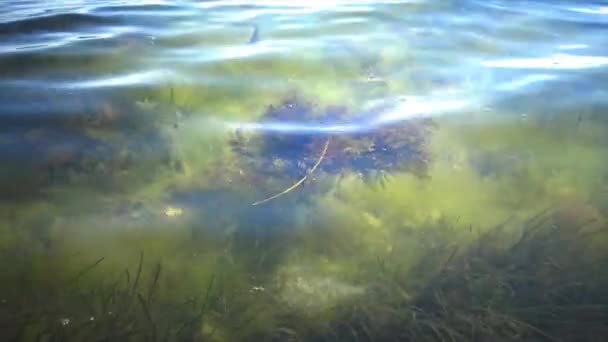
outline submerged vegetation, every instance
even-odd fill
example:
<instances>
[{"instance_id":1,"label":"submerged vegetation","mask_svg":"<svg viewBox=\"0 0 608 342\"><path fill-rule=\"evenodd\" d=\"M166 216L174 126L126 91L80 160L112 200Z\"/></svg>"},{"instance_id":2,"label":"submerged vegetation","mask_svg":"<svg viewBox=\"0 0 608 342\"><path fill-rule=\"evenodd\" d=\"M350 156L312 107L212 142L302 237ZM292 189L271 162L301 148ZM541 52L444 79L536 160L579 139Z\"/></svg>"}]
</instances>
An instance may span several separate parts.
<instances>
[{"instance_id":1,"label":"submerged vegetation","mask_svg":"<svg viewBox=\"0 0 608 342\"><path fill-rule=\"evenodd\" d=\"M98 114L114 127L108 130L97 120L69 123L87 143L73 145L46 131L20 132L16 139L26 139L35 147L49 181L39 188L46 194L24 207L2 203L0 265L6 270L0 283L0 323L2 340L31 341L370 341L598 341L608 333L608 255L603 247L608 241L604 192L584 193L600 181L602 169L558 169L563 162L539 159L537 145L504 160L509 145L487 136L485 146L468 146L472 133L457 138L449 121L412 120L355 132L232 132L221 138L214 156L197 161L198 151L181 150L184 115L174 106L144 101L127 108L123 117L107 106ZM278 104L269 106L258 122L293 122L315 125L356 122L362 118L340 106L320 108L297 97L288 97ZM60 162L49 163L45 156L57 148ZM546 185L538 181L547 169L553 170ZM62 190L68 186L80 190L68 197ZM574 133L567 138L574 142L582 138ZM550 202L553 209L536 213Z\"/></svg>"},{"instance_id":2,"label":"submerged vegetation","mask_svg":"<svg viewBox=\"0 0 608 342\"><path fill-rule=\"evenodd\" d=\"M441 28L426 30L417 23L380 25L349 16L367 13L368 8L310 20L308 10L301 13L304 23L281 17L281 30L272 29L274 13L258 23L223 25L233 7L244 11L242 18L257 17L258 8L246 6L205 7L205 17L187 18L189 9L174 8L177 31L156 37L138 32L136 20L113 31L117 37L74 40L95 47L91 54L62 49L73 46L69 39L52 49L50 63L29 70L71 75L82 81L62 97L51 91L20 97L42 119L10 114L0 133L0 341L437 341L603 341L608 334L608 156L605 152L608 132L602 107L589 112L539 114L534 107L525 115L503 113L501 108L478 108L473 100L468 113L385 122L373 121L392 108L383 100L405 94L431 94L459 100L488 85L484 82L452 80L462 74L449 68L452 55L430 50L426 39L472 48L481 34L452 42L439 37ZM3 72L9 77L22 77L21 55L15 54ZM175 77L166 88L155 78L168 60ZM137 15L156 27L161 6ZM22 51L29 61L43 60L42 48ZM117 6L102 17L118 13L121 18L136 8ZM0 95L4 101L20 92L18 87ZM298 53L283 53L294 38ZM398 9L393 15L412 18L410 11ZM378 101L386 105L361 109ZM130 50L146 47L133 57Z\"/></svg>"},{"instance_id":3,"label":"submerged vegetation","mask_svg":"<svg viewBox=\"0 0 608 342\"><path fill-rule=\"evenodd\" d=\"M348 261L339 260L336 252L324 253L330 264L316 266L312 273L291 279L282 271L268 278L242 268L254 255L243 256L231 249L220 252L194 288L182 283L181 275L172 270L172 260L147 261L143 252L132 251L134 265L121 272L112 272L105 266L106 258L102 257L80 268L66 267L59 264L61 258L51 252L33 251L31 247L3 250L1 262L6 271L1 286L3 296L0 308L3 340L74 341L86 340L173 341L390 341L599 341L607 334L608 310L608 254L594 242L608 238L605 222L594 222L590 230L587 215L567 221L562 218L570 208L554 208L515 226L521 227L520 234L506 229L507 222L480 235L466 247L452 243L446 234L452 229L448 222L428 226L422 230L406 233L408 240L418 245L419 261L405 268L403 262L408 252L398 247L388 254L358 256L368 267L345 272L344 266ZM306 305L297 297L311 296L312 302ZM58 272L52 276L42 268L50 268ZM294 244L284 238L276 243Z\"/></svg>"},{"instance_id":4,"label":"submerged vegetation","mask_svg":"<svg viewBox=\"0 0 608 342\"><path fill-rule=\"evenodd\" d=\"M498 227L481 236L475 244L462 251L455 247L444 251L441 258L431 255L408 274L424 277L425 281L412 280L395 270L391 262L382 262L378 268L378 280L366 295L349 304L336 321L341 328L339 340L387 341L396 339L410 341L510 341L514 340L579 341L599 341L607 332L607 321L606 264L608 256L605 251L593 250L591 236L599 234L606 238L605 225L596 231L584 233L578 223L562 225L554 220L555 216L543 214L524 223L521 234L514 239Z\"/></svg>"},{"instance_id":5,"label":"submerged vegetation","mask_svg":"<svg viewBox=\"0 0 608 342\"><path fill-rule=\"evenodd\" d=\"M547 146L551 135L532 122L495 130L489 138L483 129L466 132L448 120L415 119L358 131L302 132L239 131L199 138L211 143L188 149L188 130L197 128L176 104L173 87L169 90L169 104L147 101L121 106L102 105L93 117L64 123L65 130L17 130L2 146L26 146L37 171L47 182L34 183L36 193L27 205L2 202L0 264L4 270L0 284L0 339L10 341L395 341L598 341L608 333L608 267L605 192L589 190L602 184L602 162L591 143L605 132L594 126L589 138L580 135L584 127L559 139L569 139L574 156L591 167L564 167L565 161L538 156L561 148ZM260 115L258 123L281 122L323 127L362 122L368 113L354 114L344 106L320 106L290 95ZM538 144L528 146L517 140L531 130ZM25 193L32 189L13 187L8 174L4 187ZM536 213L548 204L553 209ZM512 151L521 144L526 151Z\"/></svg>"},{"instance_id":6,"label":"submerged vegetation","mask_svg":"<svg viewBox=\"0 0 608 342\"><path fill-rule=\"evenodd\" d=\"M2 311L3 340L48 341L66 340L70 341L85 340L114 341L118 340L167 341L200 339L202 335L201 324L209 318L205 316L216 299L212 279L208 288L189 297L178 300L174 298L167 299L163 293L159 293L160 283L162 275L162 264L156 264L150 272L143 271L143 253L136 269L127 270L117 279L110 281L102 281L92 285L79 286L79 281L103 262L104 257L75 274L58 280L57 288L38 288L41 284L28 278L32 274L24 274L22 291L11 293L15 296L4 300Z\"/></svg>"}]
</instances>

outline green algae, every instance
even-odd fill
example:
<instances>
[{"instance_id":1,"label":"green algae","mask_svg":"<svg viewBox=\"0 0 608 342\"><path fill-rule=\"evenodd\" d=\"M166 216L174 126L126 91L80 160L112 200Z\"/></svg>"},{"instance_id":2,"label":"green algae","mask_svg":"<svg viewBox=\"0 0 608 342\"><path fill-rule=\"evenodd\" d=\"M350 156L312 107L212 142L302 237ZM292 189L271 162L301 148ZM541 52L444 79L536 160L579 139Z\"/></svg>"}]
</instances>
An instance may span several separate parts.
<instances>
[{"instance_id":1,"label":"green algae","mask_svg":"<svg viewBox=\"0 0 608 342\"><path fill-rule=\"evenodd\" d=\"M580 275L586 285L577 285L567 295L572 304L545 302L527 306L534 293L514 289L522 278L536 281L533 291L549 288L560 296L566 295L562 285L572 283L576 268L586 265L597 270L603 259L603 213L589 202L588 191L601 183L603 159L598 158L597 136L583 139L573 134L567 150L558 147L563 136L550 133L554 128L527 127L519 124L497 128L492 135L439 121L429 152L435 156L424 179L405 172L393 172L383 185L372 186L355 175L343 177L338 186L320 176L312 185L327 189L307 193L308 205L299 198L284 199L273 209L250 209L250 205L260 194L257 184L241 179L233 183L218 180L227 172L211 162L231 157L225 134L197 135L202 125L187 125L182 129L160 121L155 126L168 133L169 154L185 162L183 173L156 161L142 165L120 183L127 186L119 196L110 192L103 198L88 186L55 186L47 193L57 200L14 211L3 220L3 250L28 250L17 269L29 270L28 280L41 289L64 289L65 295L50 291L55 302L45 304L59 309L28 312L37 322L28 329L51 336L81 336L57 323L68 313L81 325L91 316L103 323L87 324L90 334L104 336L108 318L72 303L74 294L97 285L102 289L89 293L94 303L107 288L109 279L120 279L125 264L137 265L141 249L149 262L141 279L154 279L155 262L161 267L158 283L158 302L146 302L147 292L131 297L137 312L126 320L142 328L132 340L154 340L153 334L177 332L156 322L162 316L163 323L195 320L179 334L202 340L300 339L375 340L397 336L414 340L458 340L528 336L550 339L563 333L551 317L558 316L598 334L603 328L601 282L588 274ZM557 201L562 201L553 223L565 231L557 233L545 226L530 236L520 221ZM196 294L203 296L213 278L213 286L224 295L210 308L208 320L199 320L200 304L176 308L180 300ZM562 275L541 265L566 251L569 257L558 261L570 268ZM580 236L567 231L594 219L595 225ZM506 163L500 156L523 151L524 157ZM169 206L181 209L181 214L172 218L164 213ZM542 257L529 259L530 252L544 245ZM77 290L64 285L76 276L80 277ZM575 312L591 316L588 322L576 321ZM514 291L522 296L521 302L510 303ZM26 291L6 285L6 294ZM584 301L585 295L599 298L594 305ZM149 178L138 179L143 171L152 169ZM19 308L5 305L5 312L14 313ZM8 273L6 284L19 275ZM594 239L578 245L587 234ZM29 292L20 292L21 297L35 297ZM174 198L171 194L193 194L199 194ZM474 306L457 298L468 298ZM15 255L8 253L6 263ZM178 199L196 198L190 202Z\"/></svg>"},{"instance_id":2,"label":"green algae","mask_svg":"<svg viewBox=\"0 0 608 342\"><path fill-rule=\"evenodd\" d=\"M473 113L474 125L463 125L464 117L440 121L428 140L429 164L423 178L398 169L371 185L352 172L335 181L319 173L298 196L285 197L269 206L250 208L252 203L298 179L278 167L270 177L252 164L237 164L243 159L229 145L231 134L209 126L208 117L245 121L263 119L268 106L295 92L323 108L329 105L357 108L366 101L418 88L407 82L414 57L393 38L344 48L337 53L315 48L299 56L264 55L178 68L201 78L195 82L171 80L159 88L129 90L126 104L112 100L110 106L95 103L85 119L64 123L98 143L110 146L102 157L77 158L81 173L58 164L66 179L37 186L32 181L38 174L20 174L21 168L0 171L13 193L28 192L30 184L47 196L31 203L2 203L0 219L2 278L0 304L3 337L27 340L78 340L85 339L240 341L264 340L357 341L407 340L438 341L550 339L591 340L606 333L605 235L606 195L596 190L606 186L605 127L586 120L575 126L571 114L548 122L502 122L499 113ZM200 37L193 35L180 42L160 40L159 45L170 46L194 43L219 48L248 38L241 28ZM322 143L296 156L310 167L317 159ZM539 222L525 220L557 202L557 210ZM99 71L117 69L113 59ZM364 144L351 144L351 150L364 150ZM214 87L216 78L229 81ZM368 76L378 77L381 82L369 82ZM240 82L246 74L252 81Z\"/></svg>"},{"instance_id":3,"label":"green algae","mask_svg":"<svg viewBox=\"0 0 608 342\"><path fill-rule=\"evenodd\" d=\"M591 239L580 235L577 224L561 225L558 232L550 219L562 220L554 211L523 222L521 234L515 236L500 226L487 230L466 248L452 238L450 223L432 224L417 230L400 229L402 238L392 250L370 249L369 237L365 238L368 248L362 251L360 245L346 243L330 248L314 245L314 241L339 241L318 238L302 243L311 231L300 228L297 243L292 242L290 255L270 278L257 277L242 267L251 256L230 256L220 251L210 252L207 245L196 257L197 244L184 245L189 239L185 237L172 241L167 231L155 230L135 233L136 239L120 238L130 251L122 255L109 255L96 259L86 258L76 263L69 255L51 256L35 253L20 260L30 263L28 281L36 286L20 287L20 295L33 298L27 291L55 288L61 291L51 295L52 301L31 307L27 331L75 339L83 330L101 337L113 323L115 332L128 332L127 327L142 327L134 332L133 340L157 340L149 334L177 334L177 328L171 329L171 324L178 324L191 315L193 325L179 332L184 338L207 339L200 333L212 335L211 340L231 340L268 339L278 335L307 340L336 337L341 340L375 340L399 336L409 340L430 339L512 338L527 336L551 339L563 333L563 320L586 328L589 337L602 332L603 310L602 279L594 276L594 272L601 272L605 250L590 256L585 252ZM353 241L362 230L355 230L347 237L348 229L334 232L345 241ZM97 312L96 305L104 305L105 294L110 296L110 306ZM117 271L124 264L133 265L126 274ZM188 299L197 294L199 299L189 299L180 307L178 298ZM113 251L128 250L114 241ZM138 253L136 249L143 246L154 253ZM49 269L58 270L52 277L43 276ZM101 241L97 246L100 252L108 249ZM126 314L113 319L108 312ZM78 305L83 299L94 307ZM532 282L532 287L521 284L524 279ZM581 314L588 318L583 321L576 317ZM588 270L579 265L594 265ZM4 302L3 310L12 310ZM119 283L106 281L120 278ZM2 293L15 293L7 288ZM76 279L79 287L71 286ZM89 247L86 255L93 254Z\"/></svg>"}]
</instances>

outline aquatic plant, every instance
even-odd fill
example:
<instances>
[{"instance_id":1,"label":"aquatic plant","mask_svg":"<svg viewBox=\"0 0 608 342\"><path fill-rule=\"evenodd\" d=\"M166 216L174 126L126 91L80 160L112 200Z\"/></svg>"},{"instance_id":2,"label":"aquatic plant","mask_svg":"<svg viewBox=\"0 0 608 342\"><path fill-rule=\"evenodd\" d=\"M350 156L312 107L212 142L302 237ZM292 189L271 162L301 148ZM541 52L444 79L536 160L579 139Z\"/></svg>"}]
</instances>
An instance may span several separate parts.
<instances>
[{"instance_id":1,"label":"aquatic plant","mask_svg":"<svg viewBox=\"0 0 608 342\"><path fill-rule=\"evenodd\" d=\"M544 212L522 223L521 232L513 231L514 224L502 224L480 235L470 247L453 241L448 220L415 229L401 228L399 234L422 244L401 244L387 252L371 249L357 255L359 247L345 247L347 252L317 250L305 246L287 260L281 254L302 247L302 237L287 236L289 220L260 236L266 222L260 222L260 229L246 230L237 231L232 241L203 257L191 258L194 250L209 250L202 236L180 258L188 257L187 265L176 259L171 247L161 255L152 250L154 262L145 262L144 254L140 252L134 266L117 273L115 266L107 268L116 255L89 257L89 263L76 262L69 251L60 252L56 245L44 243L35 250L27 239L2 246L0 261L7 271L1 276L0 319L3 340L120 340L139 341L172 340L221 341L499 341L514 340L597 341L596 336L605 336L608 307L607 281L608 257L604 248L596 243L606 238L605 222L593 211L564 204L554 210ZM244 206L255 212L285 203L279 200L263 207ZM412 248L418 248L421 255L410 262ZM184 236L169 244L183 246L182 239L190 241L190 237ZM156 235L151 239L167 245L167 239ZM138 254L116 251L124 256ZM595 224L587 225L594 218Z\"/></svg>"},{"instance_id":2,"label":"aquatic plant","mask_svg":"<svg viewBox=\"0 0 608 342\"><path fill-rule=\"evenodd\" d=\"M93 285L83 279L96 273L99 278L98 267L103 264L104 258L100 258L77 272L57 280L56 287L41 287L40 279L32 278L33 274L25 274L22 280L23 286L17 294L11 298L4 299L0 308L0 315L3 328L1 334L2 340L27 341L67 341L86 340L109 341L153 341L212 340L212 332L200 330L202 325L214 304L220 297L215 285L215 278L211 278L207 288L180 300L172 297L168 299L162 289L163 268L162 263L155 263L150 271L145 269L143 251L135 269L126 269L118 279L112 279Z\"/></svg>"},{"instance_id":3,"label":"aquatic plant","mask_svg":"<svg viewBox=\"0 0 608 342\"><path fill-rule=\"evenodd\" d=\"M311 130L293 132L257 131L247 135L239 130L229 142L237 158L240 170L255 177L265 177L269 179L292 180L294 185L273 196L255 203L264 203L294 189L307 179L322 174L337 176L348 174L356 174L367 180L385 181L388 174L395 172L410 172L421 177L425 176L431 157L427 147L434 124L431 119L419 119L351 132L322 132ZM348 108L337 106L329 106L320 110L311 102L302 99L295 94L283 100L279 106L270 105L260 120L262 126L266 122L325 126L350 123L354 120L364 120L366 116L350 114Z\"/></svg>"},{"instance_id":4,"label":"aquatic plant","mask_svg":"<svg viewBox=\"0 0 608 342\"><path fill-rule=\"evenodd\" d=\"M332 320L321 329L311 330L293 328L299 340L357 341L532 341L598 341L608 333L608 297L605 290L607 283L606 269L608 257L604 251L591 251L592 240L606 233L605 225L593 231L587 231L579 224L561 221L561 213L557 212L544 212L524 223L518 237L501 225L481 236L475 246L462 250L457 248L432 250L426 259L405 274L391 267L391 262L379 264L366 293L337 306Z\"/></svg>"}]
</instances>

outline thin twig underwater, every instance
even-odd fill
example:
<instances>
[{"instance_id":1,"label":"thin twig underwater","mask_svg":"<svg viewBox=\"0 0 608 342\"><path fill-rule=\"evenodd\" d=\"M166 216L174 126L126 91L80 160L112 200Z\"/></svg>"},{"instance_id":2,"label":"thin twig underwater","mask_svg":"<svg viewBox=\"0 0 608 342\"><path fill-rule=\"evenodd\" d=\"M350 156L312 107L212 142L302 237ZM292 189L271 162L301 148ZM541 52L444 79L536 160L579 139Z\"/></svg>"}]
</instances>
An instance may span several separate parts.
<instances>
[{"instance_id":1,"label":"thin twig underwater","mask_svg":"<svg viewBox=\"0 0 608 342\"><path fill-rule=\"evenodd\" d=\"M265 203L272 200L284 195L294 190L305 181L308 177L314 173L321 163L327 151L330 141L329 137L326 142L323 150L317 162L310 170L306 175L293 185L281 192L274 195L263 200L257 201L252 204L254 206Z\"/></svg>"}]
</instances>

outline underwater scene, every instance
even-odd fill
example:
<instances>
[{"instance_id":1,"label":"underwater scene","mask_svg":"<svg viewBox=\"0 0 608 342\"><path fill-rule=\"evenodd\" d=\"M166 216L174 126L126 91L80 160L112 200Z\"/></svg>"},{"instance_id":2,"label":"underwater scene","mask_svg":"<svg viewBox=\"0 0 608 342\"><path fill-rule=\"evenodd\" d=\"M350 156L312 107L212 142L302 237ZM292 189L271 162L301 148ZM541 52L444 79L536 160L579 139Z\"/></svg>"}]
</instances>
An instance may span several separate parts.
<instances>
[{"instance_id":1,"label":"underwater scene","mask_svg":"<svg viewBox=\"0 0 608 342\"><path fill-rule=\"evenodd\" d=\"M0 341L608 341L608 1L431 0L327 1L2 0L0 12Z\"/></svg>"}]
</instances>

